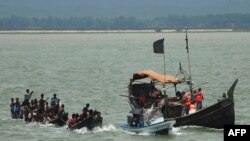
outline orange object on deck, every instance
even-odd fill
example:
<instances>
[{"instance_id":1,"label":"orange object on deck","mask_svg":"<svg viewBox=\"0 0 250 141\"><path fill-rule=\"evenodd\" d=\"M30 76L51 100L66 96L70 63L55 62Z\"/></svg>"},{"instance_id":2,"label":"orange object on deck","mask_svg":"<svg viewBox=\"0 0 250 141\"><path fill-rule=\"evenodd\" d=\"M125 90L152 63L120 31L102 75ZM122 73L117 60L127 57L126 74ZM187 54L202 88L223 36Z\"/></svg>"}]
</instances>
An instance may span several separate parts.
<instances>
[{"instance_id":1,"label":"orange object on deck","mask_svg":"<svg viewBox=\"0 0 250 141\"><path fill-rule=\"evenodd\" d=\"M190 107L189 113L195 113L197 111L196 106L195 104L191 104Z\"/></svg>"},{"instance_id":2,"label":"orange object on deck","mask_svg":"<svg viewBox=\"0 0 250 141\"><path fill-rule=\"evenodd\" d=\"M190 110L196 110L196 105L195 104L191 104L190 106Z\"/></svg>"}]
</instances>

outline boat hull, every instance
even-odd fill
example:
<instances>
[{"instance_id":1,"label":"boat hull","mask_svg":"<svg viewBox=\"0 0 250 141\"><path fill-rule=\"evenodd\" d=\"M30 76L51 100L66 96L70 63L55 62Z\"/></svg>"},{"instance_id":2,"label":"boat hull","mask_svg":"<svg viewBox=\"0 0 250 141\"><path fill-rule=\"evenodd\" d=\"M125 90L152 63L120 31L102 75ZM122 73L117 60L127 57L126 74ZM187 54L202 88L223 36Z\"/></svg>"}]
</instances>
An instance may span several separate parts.
<instances>
[{"instance_id":1,"label":"boat hull","mask_svg":"<svg viewBox=\"0 0 250 141\"><path fill-rule=\"evenodd\" d=\"M67 123L68 117L68 113L66 113L60 117L58 117L50 121L49 122L49 123L54 124L57 126L63 126Z\"/></svg>"},{"instance_id":2,"label":"boat hull","mask_svg":"<svg viewBox=\"0 0 250 141\"><path fill-rule=\"evenodd\" d=\"M85 120L78 123L73 126L71 126L67 127L71 130L80 129L84 127L85 127L89 130L91 130L96 127L101 127L102 125L102 117L97 118L95 119L90 117L86 119Z\"/></svg>"},{"instance_id":3,"label":"boat hull","mask_svg":"<svg viewBox=\"0 0 250 141\"><path fill-rule=\"evenodd\" d=\"M176 122L174 126L175 127L183 126L188 125L204 126L205 127L215 128L219 129L224 127L224 125L233 125L235 121L234 104L229 98L225 98L227 99L224 99L215 104L205 108L195 113L186 116L175 118Z\"/></svg>"},{"instance_id":4,"label":"boat hull","mask_svg":"<svg viewBox=\"0 0 250 141\"><path fill-rule=\"evenodd\" d=\"M54 120L48 122L51 124L55 124L57 126L64 126L66 124L67 120L60 118L55 118L57 119L52 119Z\"/></svg>"},{"instance_id":5,"label":"boat hull","mask_svg":"<svg viewBox=\"0 0 250 141\"><path fill-rule=\"evenodd\" d=\"M11 118L14 119L22 119L22 116L18 114L12 113L11 114Z\"/></svg>"},{"instance_id":6,"label":"boat hull","mask_svg":"<svg viewBox=\"0 0 250 141\"><path fill-rule=\"evenodd\" d=\"M150 125L142 127L132 127L128 124L122 125L121 128L126 131L138 133L147 133L162 134L168 134L169 132L169 130L171 130L173 126L174 122L175 121L166 121L162 122L155 124Z\"/></svg>"}]
</instances>

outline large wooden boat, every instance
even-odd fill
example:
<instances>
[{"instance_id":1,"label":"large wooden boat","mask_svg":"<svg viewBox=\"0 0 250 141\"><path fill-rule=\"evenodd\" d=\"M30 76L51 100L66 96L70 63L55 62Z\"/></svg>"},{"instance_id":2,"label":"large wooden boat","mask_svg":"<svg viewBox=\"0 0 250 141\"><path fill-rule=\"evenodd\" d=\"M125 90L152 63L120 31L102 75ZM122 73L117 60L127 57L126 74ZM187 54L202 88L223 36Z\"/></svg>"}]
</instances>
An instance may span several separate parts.
<instances>
[{"instance_id":1,"label":"large wooden boat","mask_svg":"<svg viewBox=\"0 0 250 141\"><path fill-rule=\"evenodd\" d=\"M201 126L215 128L221 128L225 125L231 124L232 126L235 122L234 101L233 95L235 87L238 81L237 78L227 92L227 97L225 93L221 99L216 99L216 103L195 112L191 114L185 116L181 116L182 108L180 97L176 96L167 96L167 104L160 105L162 110L166 109L166 113L165 120L174 120L175 122L174 126L176 127L180 126L191 125ZM175 86L181 83L187 83L184 81L180 81L173 76L167 75L163 76L151 70L146 71L142 71L134 74L128 86L129 91L128 96L129 102L133 108L138 109L143 108L147 109L151 107L150 106L154 104L155 100L151 97L149 95L153 88L154 90L157 84L161 84L165 83L168 84L172 84ZM140 103L140 97L146 97L146 104L142 106ZM137 81L145 78L149 78L150 82ZM163 101L165 97L163 96L158 100Z\"/></svg>"},{"instance_id":2,"label":"large wooden boat","mask_svg":"<svg viewBox=\"0 0 250 141\"><path fill-rule=\"evenodd\" d=\"M155 117L156 113L154 110L147 110L152 108L160 110L164 118L163 122L173 120L175 127L188 125L192 125L208 127L215 128L223 128L224 125L233 125L235 122L234 99L234 90L239 79L236 80L225 94L224 92L222 98L218 99L214 104L198 110L194 110L189 115L189 104L190 106L189 94L185 91L177 91L179 84L186 84L189 90L191 98L192 104L194 104L194 88L201 85L194 86L191 75L191 68L189 54L188 44L187 29L186 32L186 46L188 57L189 74L183 70L180 63L179 71L176 76L166 75L165 65L164 42L164 38L156 41L153 43L153 47L154 53L158 53L163 54L164 60L164 75L159 74L152 70L141 71L133 75L128 86L128 100L130 105L132 109L132 116L128 116L127 124L132 128L134 120L132 119L137 119L139 114L139 118L135 125L142 123L143 127L148 126L147 122L148 122ZM171 96L171 94L167 93L167 88L175 88L175 96ZM158 85L164 86L161 92L157 85ZM171 126L165 126L166 130L171 128ZM185 95L188 100L181 98ZM202 95L201 88L200 91L200 95ZM147 81L143 81L146 77ZM172 85L167 87L166 89L166 85ZM182 105L186 107L184 109ZM131 129L129 128L123 128L126 129ZM194 107L196 105L191 105ZM141 112L134 112L139 111Z\"/></svg>"}]
</instances>

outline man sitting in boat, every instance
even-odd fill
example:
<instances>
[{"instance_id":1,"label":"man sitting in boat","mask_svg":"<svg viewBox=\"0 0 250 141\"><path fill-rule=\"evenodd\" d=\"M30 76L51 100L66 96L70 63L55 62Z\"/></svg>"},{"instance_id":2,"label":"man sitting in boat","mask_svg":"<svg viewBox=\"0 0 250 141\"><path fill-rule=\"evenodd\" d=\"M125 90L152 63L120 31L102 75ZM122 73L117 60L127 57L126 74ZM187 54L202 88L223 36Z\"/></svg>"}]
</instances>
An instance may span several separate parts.
<instances>
[{"instance_id":1,"label":"man sitting in boat","mask_svg":"<svg viewBox=\"0 0 250 141\"><path fill-rule=\"evenodd\" d=\"M63 103L60 107L56 118L60 118L62 120L66 120L64 121L65 123L68 119L68 113L66 113L64 109L65 107Z\"/></svg>"},{"instance_id":2,"label":"man sitting in boat","mask_svg":"<svg viewBox=\"0 0 250 141\"><path fill-rule=\"evenodd\" d=\"M74 112L71 116L71 117L68 122L68 126L70 127L74 126L77 122L77 120L75 115Z\"/></svg>"},{"instance_id":3,"label":"man sitting in boat","mask_svg":"<svg viewBox=\"0 0 250 141\"><path fill-rule=\"evenodd\" d=\"M84 107L81 114L80 113L80 118L84 119L87 118L88 114L88 109L85 107Z\"/></svg>"},{"instance_id":4,"label":"man sitting in boat","mask_svg":"<svg viewBox=\"0 0 250 141\"><path fill-rule=\"evenodd\" d=\"M128 119L128 123L129 123L131 127L143 127L144 125L144 120L143 116L144 112L144 108L142 107L143 108L139 108L133 109L129 112L133 115L127 116L129 117Z\"/></svg>"},{"instance_id":5,"label":"man sitting in boat","mask_svg":"<svg viewBox=\"0 0 250 141\"><path fill-rule=\"evenodd\" d=\"M50 106L49 105L47 101L45 104L46 105L45 108L45 121L51 121L49 120L53 119L53 117Z\"/></svg>"},{"instance_id":6,"label":"man sitting in boat","mask_svg":"<svg viewBox=\"0 0 250 141\"><path fill-rule=\"evenodd\" d=\"M59 108L58 115L63 115L65 113L64 108L64 104L62 104Z\"/></svg>"},{"instance_id":7,"label":"man sitting in boat","mask_svg":"<svg viewBox=\"0 0 250 141\"><path fill-rule=\"evenodd\" d=\"M61 106L60 99L57 100L59 101L57 101L55 106L54 109L54 114L57 115L59 111Z\"/></svg>"},{"instance_id":8,"label":"man sitting in boat","mask_svg":"<svg viewBox=\"0 0 250 141\"><path fill-rule=\"evenodd\" d=\"M182 103L182 111L181 115L184 116L185 115L189 115L190 106L191 102L190 94L187 92L183 92L183 96L181 101Z\"/></svg>"},{"instance_id":9,"label":"man sitting in boat","mask_svg":"<svg viewBox=\"0 0 250 141\"><path fill-rule=\"evenodd\" d=\"M135 114L134 115L130 122L130 126L132 127L136 127L141 128L139 127L144 127L143 116L144 115Z\"/></svg>"},{"instance_id":10,"label":"man sitting in boat","mask_svg":"<svg viewBox=\"0 0 250 141\"><path fill-rule=\"evenodd\" d=\"M198 110L202 109L202 101L204 100L204 96L203 92L201 88L199 88L197 93L194 94L196 106L197 111Z\"/></svg>"},{"instance_id":11,"label":"man sitting in boat","mask_svg":"<svg viewBox=\"0 0 250 141\"><path fill-rule=\"evenodd\" d=\"M82 111L85 112L83 111L87 112L85 111L89 112L89 110L90 104L88 102L85 107L84 107Z\"/></svg>"}]
</instances>

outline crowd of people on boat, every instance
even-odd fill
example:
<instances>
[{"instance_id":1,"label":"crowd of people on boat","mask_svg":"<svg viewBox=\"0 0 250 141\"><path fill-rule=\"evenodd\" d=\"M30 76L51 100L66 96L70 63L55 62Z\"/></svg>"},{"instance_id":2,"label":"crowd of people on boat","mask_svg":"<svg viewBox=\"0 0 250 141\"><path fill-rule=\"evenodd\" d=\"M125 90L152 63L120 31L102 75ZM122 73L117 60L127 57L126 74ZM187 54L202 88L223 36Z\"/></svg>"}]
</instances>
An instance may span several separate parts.
<instances>
[{"instance_id":1,"label":"crowd of people on boat","mask_svg":"<svg viewBox=\"0 0 250 141\"><path fill-rule=\"evenodd\" d=\"M69 121L68 118L68 113L64 111L65 105L61 103L59 97L58 99L57 94L52 94L54 95L50 98L45 98L43 93L40 95L40 99L31 99L33 92L28 89L26 89L26 93L24 95L24 99L22 102L18 97L16 98L11 98L11 100L9 106L10 113L12 118L16 119L20 118L27 122L52 123L54 124L58 123L56 122L64 123L59 125L61 126L65 124L68 122L68 126L70 127L88 118L92 118L97 119L102 121L101 113L95 110L93 110L89 108L90 104L86 104L86 106L85 106L80 114L72 114L72 116ZM56 121L59 119L61 121Z\"/></svg>"},{"instance_id":2,"label":"crowd of people on boat","mask_svg":"<svg viewBox=\"0 0 250 141\"><path fill-rule=\"evenodd\" d=\"M49 122L58 118L63 118L61 117L66 116L65 123L68 120L68 127L72 127L88 119L92 119L99 120L100 123L102 123L101 113L97 111L89 108L91 104L87 103L80 113L73 113L69 120L68 119L68 113L64 111L65 105L60 103L60 99L57 96L57 94L53 94L52 98L45 98L43 93L40 95L40 99L31 99L33 92L27 89L24 95L24 99L22 102L17 98L12 98L9 105L12 118L22 118L26 122L37 122L44 123ZM177 92L177 97L179 97L179 100L182 105L182 109L181 116L188 115L190 111L194 109L198 110L202 109L202 103L204 99L204 94L201 88L197 89L199 90L194 90L192 95L188 92ZM153 107L158 107L163 100L164 96L160 90L154 87L147 96L143 95L138 98L138 102L144 109L150 99ZM131 119L131 126L143 126L142 122L144 117L139 114Z\"/></svg>"},{"instance_id":3,"label":"crowd of people on boat","mask_svg":"<svg viewBox=\"0 0 250 141\"><path fill-rule=\"evenodd\" d=\"M190 114L188 113L190 112L194 112L199 110L202 109L202 103L204 99L204 93L201 88L196 89L198 90L193 90L192 93L193 93L192 96L189 92L185 91L182 92L178 91L176 92L176 96L178 100L182 105L182 112L181 114L182 116ZM149 93L148 95L140 95L138 98L138 105L139 103L140 107L147 108L151 107L151 105L147 105L148 103L153 104L154 107L163 106L159 104L164 104L164 96L160 89L156 88L157 87L152 87L152 89Z\"/></svg>"},{"instance_id":4,"label":"crowd of people on boat","mask_svg":"<svg viewBox=\"0 0 250 141\"><path fill-rule=\"evenodd\" d=\"M202 109L202 103L204 99L204 93L201 88L196 89L198 90L193 90L192 94L186 91L181 92L177 91L176 94L179 100L182 105L182 116L187 115L188 115L190 111L193 112L197 111L201 109ZM155 107L159 106L160 102L164 102L163 100L164 96L160 90L154 87L150 93L149 92L149 97L152 101L153 98L153 106ZM145 96L140 96L139 99L139 103L143 108L146 101L146 100Z\"/></svg>"},{"instance_id":5,"label":"crowd of people on boat","mask_svg":"<svg viewBox=\"0 0 250 141\"><path fill-rule=\"evenodd\" d=\"M68 124L69 128L74 126L88 119L93 120L91 119L96 120L100 120L97 122L102 123L102 121L101 112L88 108L90 107L90 105L88 102L84 108L83 108L81 113L74 113L72 114L70 119L69 120Z\"/></svg>"},{"instance_id":6,"label":"crowd of people on boat","mask_svg":"<svg viewBox=\"0 0 250 141\"><path fill-rule=\"evenodd\" d=\"M182 106L182 111L181 115L183 116L185 115L189 115L190 110L191 111L194 112L198 110L201 110L202 108L202 103L204 99L204 93L201 88L198 88L198 90L194 90L192 96L190 93L186 92L182 92L181 100Z\"/></svg>"},{"instance_id":7,"label":"crowd of people on boat","mask_svg":"<svg viewBox=\"0 0 250 141\"><path fill-rule=\"evenodd\" d=\"M160 90L158 88L154 87L153 88L149 93L148 95L142 95L138 97L138 103L139 104L141 108L138 108L131 111L131 113L134 115L129 118L128 119L128 123L129 123L131 127L143 127L144 125L144 115L145 109L149 109L151 108L146 105L149 103L155 108L165 105L164 96ZM174 100L181 104L182 109L181 112L181 116L189 115L189 113L192 113L202 109L202 103L204 99L204 93L201 88L196 89L198 90L194 90L192 96L189 92L185 91L182 92L178 91L176 93L176 97L174 97L178 100ZM133 98L137 98L137 97L133 97ZM172 98L167 99L170 100L170 99Z\"/></svg>"},{"instance_id":8,"label":"crowd of people on boat","mask_svg":"<svg viewBox=\"0 0 250 141\"><path fill-rule=\"evenodd\" d=\"M11 98L10 104L9 104L12 117L15 118L20 118L24 119L25 122L40 122L44 123L50 121L63 115L66 114L64 110L65 107L63 103L62 105L59 98L57 98L57 94L54 94L52 98L50 100L50 105L49 102L49 98L44 99L44 94L42 94L40 95L40 99L34 98L36 99L31 99L33 92L28 89L26 89L26 93L24 95L24 99L22 102L18 99L20 98L15 98L15 100L14 102L14 98Z\"/></svg>"}]
</instances>

